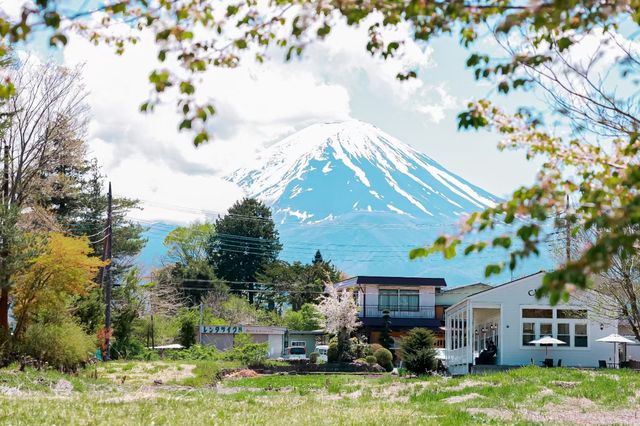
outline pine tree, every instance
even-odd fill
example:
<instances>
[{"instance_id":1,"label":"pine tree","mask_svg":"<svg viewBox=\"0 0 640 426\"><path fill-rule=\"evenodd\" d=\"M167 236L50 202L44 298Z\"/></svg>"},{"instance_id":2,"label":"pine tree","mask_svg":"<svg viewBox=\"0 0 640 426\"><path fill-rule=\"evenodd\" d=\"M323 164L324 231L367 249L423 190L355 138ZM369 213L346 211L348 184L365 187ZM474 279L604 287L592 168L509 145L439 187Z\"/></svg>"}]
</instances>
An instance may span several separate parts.
<instances>
[{"instance_id":1,"label":"pine tree","mask_svg":"<svg viewBox=\"0 0 640 426\"><path fill-rule=\"evenodd\" d=\"M254 304L254 291L256 287L254 283L258 274L263 272L268 264L275 262L282 247L279 240L279 235L272 217L270 209L260 201L250 198L246 198L233 205L225 216L217 220L215 224L216 233L211 235L207 249L207 257L219 278L230 282L230 288L240 293L244 290L248 295L249 302Z\"/></svg>"},{"instance_id":2,"label":"pine tree","mask_svg":"<svg viewBox=\"0 0 640 426\"><path fill-rule=\"evenodd\" d=\"M388 350L392 350L393 345L394 341L391 336L391 324L390 315L388 310L384 310L382 318L383 320L383 329L380 335L379 341L382 346Z\"/></svg>"},{"instance_id":3,"label":"pine tree","mask_svg":"<svg viewBox=\"0 0 640 426\"><path fill-rule=\"evenodd\" d=\"M314 258L311 262L315 265L324 263L324 261L321 253L320 250L317 250L315 254Z\"/></svg>"}]
</instances>

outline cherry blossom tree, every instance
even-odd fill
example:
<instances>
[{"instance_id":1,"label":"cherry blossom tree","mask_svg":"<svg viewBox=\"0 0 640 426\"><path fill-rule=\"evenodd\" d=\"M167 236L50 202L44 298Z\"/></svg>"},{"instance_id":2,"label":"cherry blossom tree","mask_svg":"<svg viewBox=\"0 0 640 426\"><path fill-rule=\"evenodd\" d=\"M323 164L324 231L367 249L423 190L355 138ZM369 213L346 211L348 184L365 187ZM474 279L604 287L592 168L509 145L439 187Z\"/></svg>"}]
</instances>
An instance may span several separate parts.
<instances>
[{"instance_id":1,"label":"cherry blossom tree","mask_svg":"<svg viewBox=\"0 0 640 426\"><path fill-rule=\"evenodd\" d=\"M360 327L361 323L358 319L358 308L352 293L346 290L338 291L332 284L326 285L326 295L322 296L318 309L325 316L324 327L328 333L336 335L338 342L338 359L342 359L347 347L348 347L350 334Z\"/></svg>"}]
</instances>

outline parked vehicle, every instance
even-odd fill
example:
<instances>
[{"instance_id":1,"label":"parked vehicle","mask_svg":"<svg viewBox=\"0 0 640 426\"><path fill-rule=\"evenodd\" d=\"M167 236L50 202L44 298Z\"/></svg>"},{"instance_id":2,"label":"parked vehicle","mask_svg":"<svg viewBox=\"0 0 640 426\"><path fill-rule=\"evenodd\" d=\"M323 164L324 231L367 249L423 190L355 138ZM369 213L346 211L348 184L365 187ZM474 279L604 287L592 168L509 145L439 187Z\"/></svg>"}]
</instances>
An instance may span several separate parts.
<instances>
[{"instance_id":1,"label":"parked vehicle","mask_svg":"<svg viewBox=\"0 0 640 426\"><path fill-rule=\"evenodd\" d=\"M319 359L324 362L328 362L328 345L317 345L316 348L316 352L320 353L319 354Z\"/></svg>"},{"instance_id":2,"label":"parked vehicle","mask_svg":"<svg viewBox=\"0 0 640 426\"><path fill-rule=\"evenodd\" d=\"M292 360L299 359L308 359L306 351L307 352L305 347L300 346L297 346L293 347L286 347L284 355L284 359Z\"/></svg>"}]
</instances>

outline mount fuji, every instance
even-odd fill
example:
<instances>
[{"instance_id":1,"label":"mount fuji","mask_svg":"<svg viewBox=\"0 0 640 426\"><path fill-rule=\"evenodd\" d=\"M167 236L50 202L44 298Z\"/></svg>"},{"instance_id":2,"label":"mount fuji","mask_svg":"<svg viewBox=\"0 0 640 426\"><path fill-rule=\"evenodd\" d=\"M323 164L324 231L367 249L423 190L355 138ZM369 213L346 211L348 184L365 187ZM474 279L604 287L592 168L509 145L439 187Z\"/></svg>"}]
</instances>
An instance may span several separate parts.
<instances>
[{"instance_id":1,"label":"mount fuji","mask_svg":"<svg viewBox=\"0 0 640 426\"><path fill-rule=\"evenodd\" d=\"M284 248L281 257L285 260L310 261L316 249L349 275L443 276L452 285L478 282L484 278L484 265L501 259L488 254L445 260L439 257L410 261L408 255L409 249L432 242L439 235L453 231L467 214L493 205L500 199L447 170L431 158L370 124L354 120L314 124L274 144L264 152L253 166L237 170L225 178L241 187L248 196L258 198L271 207ZM543 269L551 263L544 257L525 265L526 269L515 271L520 275Z\"/></svg>"}]
</instances>

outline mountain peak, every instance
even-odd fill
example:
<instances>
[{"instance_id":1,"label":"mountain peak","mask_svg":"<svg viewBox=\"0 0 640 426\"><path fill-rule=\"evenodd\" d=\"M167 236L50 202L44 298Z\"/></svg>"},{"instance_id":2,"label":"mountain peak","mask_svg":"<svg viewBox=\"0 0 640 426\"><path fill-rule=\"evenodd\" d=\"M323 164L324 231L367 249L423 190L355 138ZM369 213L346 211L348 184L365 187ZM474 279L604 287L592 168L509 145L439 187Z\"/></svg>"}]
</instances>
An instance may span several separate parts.
<instances>
[{"instance_id":1,"label":"mountain peak","mask_svg":"<svg viewBox=\"0 0 640 426\"><path fill-rule=\"evenodd\" d=\"M285 221L290 219L310 223L335 219L341 215L357 212L380 212L423 220L431 218L457 219L460 215L493 205L497 198L448 171L432 159L371 124L356 120L313 124L277 142L264 152L257 167L237 170L227 178L236 183L250 196L260 198L272 207L276 216Z\"/></svg>"}]
</instances>

